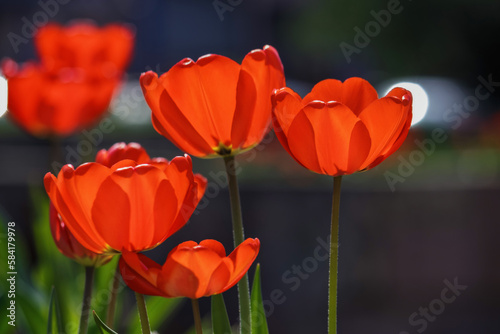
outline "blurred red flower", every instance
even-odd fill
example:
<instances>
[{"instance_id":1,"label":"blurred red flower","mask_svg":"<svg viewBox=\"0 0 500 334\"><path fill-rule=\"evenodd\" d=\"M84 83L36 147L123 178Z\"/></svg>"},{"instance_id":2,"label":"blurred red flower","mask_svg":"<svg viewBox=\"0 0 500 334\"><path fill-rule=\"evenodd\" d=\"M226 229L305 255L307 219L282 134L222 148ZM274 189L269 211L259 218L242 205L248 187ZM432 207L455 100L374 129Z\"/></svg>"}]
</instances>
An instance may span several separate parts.
<instances>
[{"instance_id":1,"label":"blurred red flower","mask_svg":"<svg viewBox=\"0 0 500 334\"><path fill-rule=\"evenodd\" d=\"M93 21L76 21L66 26L55 23L50 23L40 28L35 35L35 44L41 62L48 71L58 71L67 67L80 68L90 74L97 73L98 76L111 77L120 76L130 62L133 50L135 34L131 27L127 25L114 23L99 28Z\"/></svg>"},{"instance_id":2,"label":"blurred red flower","mask_svg":"<svg viewBox=\"0 0 500 334\"><path fill-rule=\"evenodd\" d=\"M124 251L119 264L121 273L125 283L133 290L141 294L161 296L168 298L175 297L186 297L194 299L221 293L233 287L246 273L257 256L260 248L260 240L250 238L241 243L228 257L222 244L215 240L205 240L199 243L192 241L187 241L174 248L168 255L164 264L160 265L143 254Z\"/></svg>"},{"instance_id":3,"label":"blurred red flower","mask_svg":"<svg viewBox=\"0 0 500 334\"><path fill-rule=\"evenodd\" d=\"M115 90L119 83L118 78L100 78L87 76L85 72L77 68L66 68L54 73L48 72L40 65L33 63L27 63L19 69L17 64L11 60L5 60L2 64L2 70L8 81L8 115L27 132L38 137L45 137L53 135L60 136L67 136L86 127L93 125L108 109Z\"/></svg>"},{"instance_id":4,"label":"blurred red flower","mask_svg":"<svg viewBox=\"0 0 500 334\"><path fill-rule=\"evenodd\" d=\"M283 67L277 51L272 46L266 46L261 50L255 50L246 55L241 65L224 56L210 54L199 58L196 62L188 58L183 59L158 78L157 74L151 71L141 74L140 83L147 102L152 111L152 121L156 130L185 152L198 157L209 157L233 155L252 148L260 142L269 129L271 118L271 94L274 89L283 87L285 83Z\"/></svg>"},{"instance_id":5,"label":"blurred red flower","mask_svg":"<svg viewBox=\"0 0 500 334\"><path fill-rule=\"evenodd\" d=\"M395 88L384 97L379 99L376 91L366 80L359 78L351 78L343 82L331 79L320 81L303 99L288 87L275 91L272 96L274 129L280 142L292 157L303 166L317 173L338 176L350 174L375 167L398 149L406 138L411 124L412 112L412 94L403 88Z\"/></svg>"},{"instance_id":6,"label":"blurred red flower","mask_svg":"<svg viewBox=\"0 0 500 334\"><path fill-rule=\"evenodd\" d=\"M15 62L9 59L2 62L2 72L8 80L8 114L27 132L37 137L58 136L66 136L90 126L106 112L123 75L123 73L131 58L134 44L134 32L126 25L111 24L101 28L88 21L79 21L65 27L55 23L50 23L40 28L35 35L35 45L40 58L40 63L30 62L19 68Z\"/></svg>"},{"instance_id":7,"label":"blurred red flower","mask_svg":"<svg viewBox=\"0 0 500 334\"><path fill-rule=\"evenodd\" d=\"M98 254L113 254L123 250L134 251L146 250L156 246L185 225L204 193L207 182L205 178L198 174L193 174L191 157L187 156L177 157L169 162L163 159L156 159L150 164L142 164L130 159L122 160L109 167L97 162L84 164L75 169L70 165L65 165L57 176L47 173L44 179L45 188L52 202L65 224L78 241L87 249Z\"/></svg>"}]
</instances>

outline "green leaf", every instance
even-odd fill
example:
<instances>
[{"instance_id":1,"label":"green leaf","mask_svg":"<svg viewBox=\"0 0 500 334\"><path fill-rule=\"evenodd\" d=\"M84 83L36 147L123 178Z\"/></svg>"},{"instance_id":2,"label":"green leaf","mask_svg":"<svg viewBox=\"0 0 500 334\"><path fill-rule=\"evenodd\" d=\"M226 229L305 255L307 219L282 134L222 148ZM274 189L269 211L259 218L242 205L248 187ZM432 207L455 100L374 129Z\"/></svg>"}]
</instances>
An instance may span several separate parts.
<instances>
[{"instance_id":1,"label":"green leaf","mask_svg":"<svg viewBox=\"0 0 500 334\"><path fill-rule=\"evenodd\" d=\"M55 289L56 288L52 287L50 296L49 305L48 319L47 334L52 334L52 326L53 322L52 315L54 300Z\"/></svg>"},{"instance_id":2,"label":"green leaf","mask_svg":"<svg viewBox=\"0 0 500 334\"><path fill-rule=\"evenodd\" d=\"M257 264L252 286L251 295L251 308L252 330L252 334L269 334L266 317L265 310L263 304L261 287L260 270L260 264Z\"/></svg>"},{"instance_id":3,"label":"green leaf","mask_svg":"<svg viewBox=\"0 0 500 334\"><path fill-rule=\"evenodd\" d=\"M108 333L111 334L117 334L117 332L116 332L107 326L99 317L95 311L94 309L93 312L93 316L98 329L99 329L99 333L102 334Z\"/></svg>"},{"instance_id":4,"label":"green leaf","mask_svg":"<svg viewBox=\"0 0 500 334\"><path fill-rule=\"evenodd\" d=\"M212 332L219 334L231 334L231 327L224 300L222 294L216 294L211 297L211 306L212 328Z\"/></svg>"}]
</instances>

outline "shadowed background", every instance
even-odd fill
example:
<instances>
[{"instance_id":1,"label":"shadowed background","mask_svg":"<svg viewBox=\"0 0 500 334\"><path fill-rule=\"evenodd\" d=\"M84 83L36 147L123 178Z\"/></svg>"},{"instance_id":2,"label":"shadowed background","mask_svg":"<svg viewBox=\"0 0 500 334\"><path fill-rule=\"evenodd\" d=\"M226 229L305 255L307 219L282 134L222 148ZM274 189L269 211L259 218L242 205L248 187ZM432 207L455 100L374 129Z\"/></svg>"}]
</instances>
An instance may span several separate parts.
<instances>
[{"instance_id":1,"label":"shadowed background","mask_svg":"<svg viewBox=\"0 0 500 334\"><path fill-rule=\"evenodd\" d=\"M251 50L269 44L277 48L283 63L288 85L304 96L316 82L328 78L345 79L355 75L369 80L383 95L390 84L406 80L422 85L429 97L428 110L422 121L414 126L401 150L373 170L345 177L341 199L339 281L339 333L497 333L500 271L497 258L500 250L496 238L498 217L496 207L500 193L500 138L499 134L500 66L497 58L500 3L492 1L355 1L223 1L178 1L140 0L38 2L21 0L0 3L0 58L9 57L19 62L36 58L29 24L43 24L44 17L63 23L86 17L102 24L118 21L131 23L136 28L136 45L126 82L108 114L114 130L104 133L97 127L62 141L63 163L79 164L93 159L97 151L119 141L141 143L151 155L170 158L183 153L154 131L137 81L141 72L151 69L162 74L184 57L197 58L208 53L218 53L239 61ZM246 236L260 238L262 246L258 260L262 265L263 293L271 333L326 333L328 261L323 257L329 231L332 179L306 171L287 155L271 132L259 147L237 158ZM44 173L51 171L48 142L28 136L9 120L8 113L0 118L0 204L7 218L17 223L18 232L33 241L30 225L33 217L29 195L29 188L41 186ZM194 160L194 170L209 178L207 193L189 224L152 254L161 262L171 248L181 241L214 238L223 242L227 250L233 250L228 195L225 183L222 160ZM188 304L164 329L167 333L183 332L192 323ZM464 287L451 303L443 303L443 290L455 282ZM235 291L227 292L227 304L235 306ZM202 311L208 311L208 298L202 302ZM35 265L37 257L33 250L29 260ZM489 95L479 100L478 91ZM230 311L233 323L237 314Z\"/></svg>"}]
</instances>

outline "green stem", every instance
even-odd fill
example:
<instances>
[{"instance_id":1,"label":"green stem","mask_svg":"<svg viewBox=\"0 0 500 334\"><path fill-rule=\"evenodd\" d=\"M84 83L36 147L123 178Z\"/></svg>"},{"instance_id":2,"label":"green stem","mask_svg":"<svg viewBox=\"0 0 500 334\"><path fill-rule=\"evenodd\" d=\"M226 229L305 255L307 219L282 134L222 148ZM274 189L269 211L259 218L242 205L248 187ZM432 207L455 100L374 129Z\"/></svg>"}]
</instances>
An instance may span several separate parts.
<instances>
[{"instance_id":1,"label":"green stem","mask_svg":"<svg viewBox=\"0 0 500 334\"><path fill-rule=\"evenodd\" d=\"M137 303L137 308L138 308L141 325L142 333L145 334L150 334L151 332L148 317L147 310L145 302L144 297L142 294L135 292L136 299Z\"/></svg>"},{"instance_id":2,"label":"green stem","mask_svg":"<svg viewBox=\"0 0 500 334\"><path fill-rule=\"evenodd\" d=\"M94 277L94 273L95 267L91 266L85 266L85 280L84 293L82 303L82 307L79 327L78 334L86 334L88 329L88 321L90 310L90 306L92 294L92 289Z\"/></svg>"},{"instance_id":3,"label":"green stem","mask_svg":"<svg viewBox=\"0 0 500 334\"><path fill-rule=\"evenodd\" d=\"M235 248L244 241L244 233L238 185L237 177L235 167L235 160L234 156L226 156L224 159L228 181L232 218L233 234L234 244ZM243 278L238 283L239 308L240 314L240 334L251 334L251 328L250 296L248 274L245 274Z\"/></svg>"},{"instance_id":4,"label":"green stem","mask_svg":"<svg viewBox=\"0 0 500 334\"><path fill-rule=\"evenodd\" d=\"M192 303L193 314L194 318L194 322L195 326L196 334L202 334L202 325L200 312L199 303L198 299L191 299Z\"/></svg>"},{"instance_id":5,"label":"green stem","mask_svg":"<svg viewBox=\"0 0 500 334\"><path fill-rule=\"evenodd\" d=\"M338 270L339 224L340 196L341 184L342 176L335 176L333 184L333 192L332 207L331 226L330 249L329 285L329 298L328 321L328 334L337 334L337 292Z\"/></svg>"},{"instance_id":6,"label":"green stem","mask_svg":"<svg viewBox=\"0 0 500 334\"><path fill-rule=\"evenodd\" d=\"M110 298L107 311L106 323L109 327L113 328L114 318L118 289L119 287L121 274L120 273L119 266L117 263L116 269L114 273L112 285Z\"/></svg>"}]
</instances>

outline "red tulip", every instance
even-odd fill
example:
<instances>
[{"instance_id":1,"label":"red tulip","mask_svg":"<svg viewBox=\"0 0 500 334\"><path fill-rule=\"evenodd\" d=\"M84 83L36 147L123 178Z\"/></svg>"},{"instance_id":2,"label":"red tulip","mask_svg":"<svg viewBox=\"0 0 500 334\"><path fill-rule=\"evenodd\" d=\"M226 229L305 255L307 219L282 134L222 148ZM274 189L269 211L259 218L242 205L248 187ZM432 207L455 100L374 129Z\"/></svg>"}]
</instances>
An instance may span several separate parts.
<instances>
[{"instance_id":1,"label":"red tulip","mask_svg":"<svg viewBox=\"0 0 500 334\"><path fill-rule=\"evenodd\" d=\"M102 149L97 153L95 161L108 167L110 167L119 162L126 159L135 161L138 164L153 163L151 162L157 161L159 162L166 161L162 158L157 158L151 159L144 148L140 144L132 142L133 143L126 144L123 142L114 144L109 150Z\"/></svg>"},{"instance_id":2,"label":"red tulip","mask_svg":"<svg viewBox=\"0 0 500 334\"><path fill-rule=\"evenodd\" d=\"M97 267L105 264L111 260L112 256L110 255L101 255L88 250L79 242L69 230L51 202L50 207L50 225L52 236L57 247L61 253L68 257L85 266L92 266Z\"/></svg>"},{"instance_id":3,"label":"red tulip","mask_svg":"<svg viewBox=\"0 0 500 334\"><path fill-rule=\"evenodd\" d=\"M406 138L411 124L412 112L412 94L403 88L395 88L384 97L379 99L375 90L367 81L360 78L350 78L343 83L337 80L330 79L319 82L303 99L289 88L283 88L274 92L272 98L274 118L273 123L277 137L283 146L293 158L303 166L317 173L338 176L350 174L375 167L398 149Z\"/></svg>"},{"instance_id":4,"label":"red tulip","mask_svg":"<svg viewBox=\"0 0 500 334\"><path fill-rule=\"evenodd\" d=\"M152 111L153 125L157 131L185 152L198 157L209 157L234 155L251 148L258 144L269 129L271 117L271 102L270 97L273 90L284 86L285 82L281 61L276 50L270 46L266 46L261 50L254 50L244 58L241 65L226 57L210 54L199 58L197 62L187 58L174 65L170 70L158 78L157 74L151 71L141 74L140 83L147 102Z\"/></svg>"},{"instance_id":5,"label":"red tulip","mask_svg":"<svg viewBox=\"0 0 500 334\"><path fill-rule=\"evenodd\" d=\"M100 254L113 254L122 250L141 251L155 247L183 226L194 211L206 188L206 179L197 174L193 174L191 157L187 156L174 158L171 162L165 160L150 164L139 164L132 160L123 160L110 167L97 163L86 163L75 169L70 165L65 165L56 177L49 172L44 177L45 188L52 202L70 231L81 244L90 251Z\"/></svg>"},{"instance_id":6,"label":"red tulip","mask_svg":"<svg viewBox=\"0 0 500 334\"><path fill-rule=\"evenodd\" d=\"M50 23L40 28L35 35L35 45L42 63L50 71L57 71L68 67L75 68L80 68L89 73L99 72L106 77L120 76L130 62L134 44L134 33L129 26L118 24L110 24L100 28L90 21L78 21L65 27L55 23Z\"/></svg>"},{"instance_id":7,"label":"red tulip","mask_svg":"<svg viewBox=\"0 0 500 334\"><path fill-rule=\"evenodd\" d=\"M91 78L87 76L85 72L75 68L67 68L56 73L48 73L43 67L33 63L27 63L19 70L16 63L11 60L5 60L2 65L2 70L8 81L8 114L23 128L29 133L35 136L43 137L51 135L66 136L91 125L106 112L113 96L114 91L118 84L118 79Z\"/></svg>"},{"instance_id":8,"label":"red tulip","mask_svg":"<svg viewBox=\"0 0 500 334\"><path fill-rule=\"evenodd\" d=\"M194 299L221 293L233 287L246 273L258 254L260 246L260 240L250 238L241 243L228 257L222 244L215 240L204 240L198 244L192 240L180 244L169 253L163 266L150 259L146 255L123 251L119 265L122 276L126 284L133 290L142 294L161 296L168 298L175 297L186 297Z\"/></svg>"}]
</instances>

